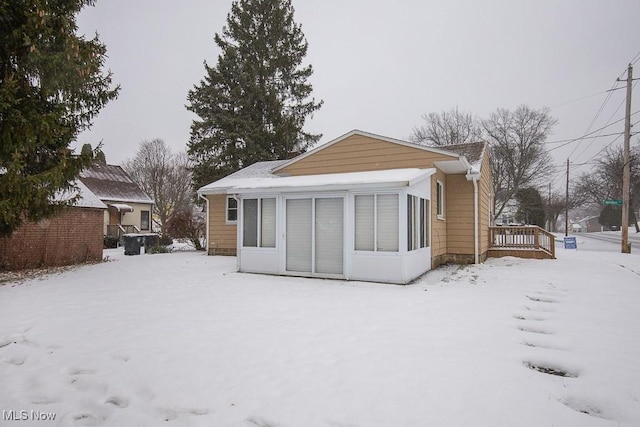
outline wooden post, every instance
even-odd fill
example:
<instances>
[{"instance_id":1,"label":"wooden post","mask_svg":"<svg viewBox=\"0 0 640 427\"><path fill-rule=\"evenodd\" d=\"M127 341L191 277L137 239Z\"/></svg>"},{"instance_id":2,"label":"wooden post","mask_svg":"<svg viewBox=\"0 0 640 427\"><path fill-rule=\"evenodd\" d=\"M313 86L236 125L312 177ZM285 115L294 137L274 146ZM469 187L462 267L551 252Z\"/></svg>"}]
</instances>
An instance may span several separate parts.
<instances>
[{"instance_id":1,"label":"wooden post","mask_svg":"<svg viewBox=\"0 0 640 427\"><path fill-rule=\"evenodd\" d=\"M568 236L568 232L569 232L568 228L569 220L568 216L569 208L569 159L567 159L566 180L566 186L565 207L565 236Z\"/></svg>"},{"instance_id":2,"label":"wooden post","mask_svg":"<svg viewBox=\"0 0 640 427\"><path fill-rule=\"evenodd\" d=\"M632 66L630 63L628 67L627 78L626 111L625 120L624 145L623 158L623 181L622 198L621 253L630 253L630 247L628 240L629 217L630 177L630 132L631 126L630 122L631 110L632 78Z\"/></svg>"}]
</instances>

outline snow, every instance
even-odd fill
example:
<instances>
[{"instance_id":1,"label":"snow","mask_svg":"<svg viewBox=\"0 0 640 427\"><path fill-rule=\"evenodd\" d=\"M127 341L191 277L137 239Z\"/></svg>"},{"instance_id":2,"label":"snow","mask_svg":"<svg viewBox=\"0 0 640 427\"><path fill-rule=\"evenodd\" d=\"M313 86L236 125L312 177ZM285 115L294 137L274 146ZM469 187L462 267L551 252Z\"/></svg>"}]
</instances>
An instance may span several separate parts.
<instances>
[{"instance_id":1,"label":"snow","mask_svg":"<svg viewBox=\"0 0 640 427\"><path fill-rule=\"evenodd\" d=\"M227 189L233 187L242 179L255 178L277 178L271 171L287 162L287 160L281 160L279 161L269 161L257 162L230 175L202 187L197 191L202 194L222 194L226 193Z\"/></svg>"},{"instance_id":2,"label":"snow","mask_svg":"<svg viewBox=\"0 0 640 427\"><path fill-rule=\"evenodd\" d=\"M491 259L479 266L446 266L430 272L411 285L405 286L237 273L234 257L211 257L189 250L157 255L124 256L121 249L104 251L110 261L18 283L0 285L0 406L4 418L11 410L55 414L57 425L292 426L640 426L640 255L619 253L619 245L577 235L578 250L557 249L558 260ZM533 370L535 366L568 374L561 377Z\"/></svg>"},{"instance_id":3,"label":"snow","mask_svg":"<svg viewBox=\"0 0 640 427\"><path fill-rule=\"evenodd\" d=\"M375 171L340 173L313 175L277 177L278 176L238 178L226 181L224 186L228 193L240 193L244 190L268 189L272 190L276 189L285 190L290 189L295 191L312 188L320 187L325 190L332 187L353 188L362 185L399 184L406 186L410 185L433 174L435 169L404 168ZM209 186L198 190L202 194L208 194L214 188Z\"/></svg>"},{"instance_id":4,"label":"snow","mask_svg":"<svg viewBox=\"0 0 640 427\"><path fill-rule=\"evenodd\" d=\"M80 196L73 206L80 207L92 208L107 209L107 206L83 183L79 180L75 180L73 184L77 189L58 191L54 196L54 201L61 202L74 198L78 193Z\"/></svg>"}]
</instances>

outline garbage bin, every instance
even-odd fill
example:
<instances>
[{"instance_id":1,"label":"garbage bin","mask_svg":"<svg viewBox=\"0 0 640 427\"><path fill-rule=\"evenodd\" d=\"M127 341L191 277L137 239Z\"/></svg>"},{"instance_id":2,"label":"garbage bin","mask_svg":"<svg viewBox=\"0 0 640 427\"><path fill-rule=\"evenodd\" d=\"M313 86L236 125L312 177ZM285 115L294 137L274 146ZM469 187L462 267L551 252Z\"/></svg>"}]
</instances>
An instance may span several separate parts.
<instances>
[{"instance_id":1,"label":"garbage bin","mask_svg":"<svg viewBox=\"0 0 640 427\"><path fill-rule=\"evenodd\" d=\"M123 234L124 248L124 255L139 255L141 252L141 247L143 242L143 238L136 234Z\"/></svg>"},{"instance_id":2,"label":"garbage bin","mask_svg":"<svg viewBox=\"0 0 640 427\"><path fill-rule=\"evenodd\" d=\"M146 233L148 234L144 234L144 245L147 249L154 246L158 246L159 244L159 235L156 233Z\"/></svg>"}]
</instances>

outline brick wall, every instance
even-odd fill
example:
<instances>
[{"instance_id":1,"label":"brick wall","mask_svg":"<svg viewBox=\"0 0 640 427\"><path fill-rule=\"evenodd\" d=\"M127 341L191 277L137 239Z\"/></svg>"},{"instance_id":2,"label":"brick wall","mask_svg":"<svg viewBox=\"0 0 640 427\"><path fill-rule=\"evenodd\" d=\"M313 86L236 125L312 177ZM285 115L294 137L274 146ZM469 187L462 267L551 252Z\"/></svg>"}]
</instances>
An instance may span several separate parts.
<instances>
[{"instance_id":1,"label":"brick wall","mask_svg":"<svg viewBox=\"0 0 640 427\"><path fill-rule=\"evenodd\" d=\"M0 238L0 270L16 270L20 269L66 265L102 260L103 246L103 214L102 209L83 208L73 207L64 210L57 216L36 222L27 222L17 229L10 238Z\"/></svg>"}]
</instances>

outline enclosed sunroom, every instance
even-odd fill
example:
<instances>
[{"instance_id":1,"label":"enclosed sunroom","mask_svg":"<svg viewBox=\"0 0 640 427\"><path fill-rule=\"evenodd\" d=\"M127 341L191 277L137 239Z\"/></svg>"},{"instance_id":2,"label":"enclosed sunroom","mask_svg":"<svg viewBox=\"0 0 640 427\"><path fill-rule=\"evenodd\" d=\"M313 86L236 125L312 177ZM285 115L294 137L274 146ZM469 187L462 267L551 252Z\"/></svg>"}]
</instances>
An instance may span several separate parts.
<instances>
[{"instance_id":1,"label":"enclosed sunroom","mask_svg":"<svg viewBox=\"0 0 640 427\"><path fill-rule=\"evenodd\" d=\"M430 178L436 169L405 168L389 170L286 177L239 179L224 191L235 201L237 208L237 254L239 271L248 272L402 283L406 283L431 269L430 230L430 207L431 203Z\"/></svg>"}]
</instances>

